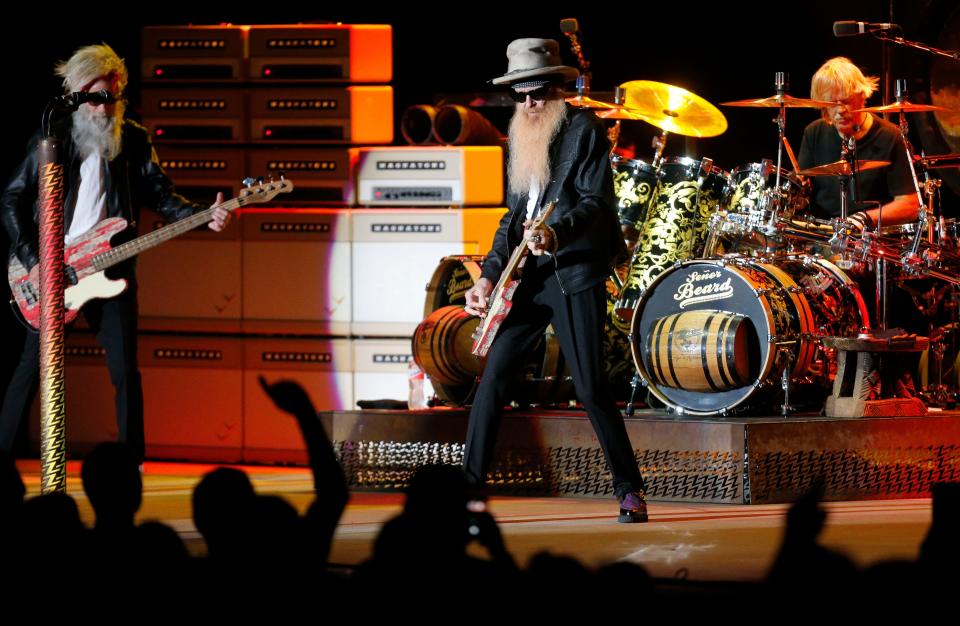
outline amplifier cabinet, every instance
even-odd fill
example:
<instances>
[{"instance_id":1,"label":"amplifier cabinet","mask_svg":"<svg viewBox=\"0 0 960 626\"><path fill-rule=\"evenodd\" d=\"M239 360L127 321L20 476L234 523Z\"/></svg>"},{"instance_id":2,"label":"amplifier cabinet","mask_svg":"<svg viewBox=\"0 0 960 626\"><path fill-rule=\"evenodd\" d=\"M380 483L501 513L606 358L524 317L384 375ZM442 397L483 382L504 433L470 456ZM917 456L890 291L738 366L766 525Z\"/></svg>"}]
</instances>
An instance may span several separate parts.
<instances>
[{"instance_id":1,"label":"amplifier cabinet","mask_svg":"<svg viewBox=\"0 0 960 626\"><path fill-rule=\"evenodd\" d=\"M212 26L145 26L142 31L141 63L143 82L238 82L244 80L246 73L244 48L245 44L245 33L243 27L228 25Z\"/></svg>"},{"instance_id":2,"label":"amplifier cabinet","mask_svg":"<svg viewBox=\"0 0 960 626\"><path fill-rule=\"evenodd\" d=\"M490 206L502 204L503 199L503 150L497 146L467 146L445 147L411 146L410 147L356 148L351 150L357 184L357 203L363 206Z\"/></svg>"},{"instance_id":3,"label":"amplifier cabinet","mask_svg":"<svg viewBox=\"0 0 960 626\"><path fill-rule=\"evenodd\" d=\"M254 90L250 92L250 124L249 135L251 140L264 143L386 144L393 141L393 91L391 86L352 86L348 87L314 88L310 87Z\"/></svg>"},{"instance_id":4,"label":"amplifier cabinet","mask_svg":"<svg viewBox=\"0 0 960 626\"><path fill-rule=\"evenodd\" d=\"M271 82L301 81L320 82L385 83L392 79L392 27L388 25L360 25L326 24L316 25L250 26L249 31L249 78L254 81Z\"/></svg>"},{"instance_id":5,"label":"amplifier cabinet","mask_svg":"<svg viewBox=\"0 0 960 626\"><path fill-rule=\"evenodd\" d=\"M364 209L353 211L353 234L352 257L353 282L352 305L352 334L359 336L380 336L409 337L422 319L422 304L426 286L441 259L447 255L479 254L477 241L464 241L463 210L443 209Z\"/></svg>"},{"instance_id":6,"label":"amplifier cabinet","mask_svg":"<svg viewBox=\"0 0 960 626\"><path fill-rule=\"evenodd\" d=\"M240 339L214 336L143 335L140 339L139 356L144 388L145 422L148 456L199 461L236 462L242 459L243 433L243 345Z\"/></svg>"},{"instance_id":7,"label":"amplifier cabinet","mask_svg":"<svg viewBox=\"0 0 960 626\"><path fill-rule=\"evenodd\" d=\"M407 401L409 397L409 380L408 375L410 364L413 360L411 341L406 339L354 339L353 343L354 357L354 402L386 399L402 401Z\"/></svg>"},{"instance_id":8,"label":"amplifier cabinet","mask_svg":"<svg viewBox=\"0 0 960 626\"><path fill-rule=\"evenodd\" d=\"M143 122L155 142L240 142L246 140L247 113L245 93L242 89L198 87L147 86L143 89L141 106Z\"/></svg>"},{"instance_id":9,"label":"amplifier cabinet","mask_svg":"<svg viewBox=\"0 0 960 626\"><path fill-rule=\"evenodd\" d=\"M344 148L319 147L307 149L276 146L269 148L254 148L249 151L249 171L257 175L272 175L276 178L280 172L295 182L293 192L278 196L273 203L281 205L325 205L348 206L354 203L349 151Z\"/></svg>"},{"instance_id":10,"label":"amplifier cabinet","mask_svg":"<svg viewBox=\"0 0 960 626\"><path fill-rule=\"evenodd\" d=\"M350 331L351 309L351 215L348 209L244 209L241 218L243 237L243 327L245 331L291 334L314 334L347 335Z\"/></svg>"},{"instance_id":11,"label":"amplifier cabinet","mask_svg":"<svg viewBox=\"0 0 960 626\"><path fill-rule=\"evenodd\" d=\"M353 406L353 359L351 342L346 339L324 339L246 338L244 344L244 459L249 462L284 462L307 463L307 457L303 440L295 419L277 408L261 387L258 377L262 376L270 383L290 379L304 387L318 411L351 410ZM326 424L327 433L331 435L330 424Z\"/></svg>"},{"instance_id":12,"label":"amplifier cabinet","mask_svg":"<svg viewBox=\"0 0 960 626\"><path fill-rule=\"evenodd\" d=\"M217 192L222 192L227 199L237 196L243 187L242 180L252 171L257 175L263 175L261 171L252 170L248 170L246 151L240 148L178 145L162 145L156 149L161 165L176 185L176 191L192 201L209 205L215 201Z\"/></svg>"},{"instance_id":13,"label":"amplifier cabinet","mask_svg":"<svg viewBox=\"0 0 960 626\"><path fill-rule=\"evenodd\" d=\"M242 307L241 223L236 217L230 221L223 232L217 233L203 226L165 242L141 254L137 263L140 323L144 330L159 330L235 332L239 330ZM166 225L160 216L148 210L142 210L139 231L142 236Z\"/></svg>"}]
</instances>

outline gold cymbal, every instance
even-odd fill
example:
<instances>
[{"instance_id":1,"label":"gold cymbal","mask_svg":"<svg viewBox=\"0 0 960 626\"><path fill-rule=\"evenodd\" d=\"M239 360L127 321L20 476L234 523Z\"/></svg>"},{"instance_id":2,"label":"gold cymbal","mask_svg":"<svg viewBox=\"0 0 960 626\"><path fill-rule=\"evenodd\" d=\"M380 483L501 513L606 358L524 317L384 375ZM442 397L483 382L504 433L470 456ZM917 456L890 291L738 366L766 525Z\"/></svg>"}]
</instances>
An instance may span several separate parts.
<instances>
[{"instance_id":1,"label":"gold cymbal","mask_svg":"<svg viewBox=\"0 0 960 626\"><path fill-rule=\"evenodd\" d=\"M723 106L765 108L779 108L782 106L786 108L825 108L834 105L835 102L798 98L785 94L781 96L773 96L765 98L733 101L720 103Z\"/></svg>"},{"instance_id":2,"label":"gold cymbal","mask_svg":"<svg viewBox=\"0 0 960 626\"><path fill-rule=\"evenodd\" d=\"M711 103L699 96L681 87L653 81L638 80L624 83L620 86L626 90L624 106L632 112L639 114L647 122L667 132L691 137L713 137L721 134L727 130L727 121L724 115Z\"/></svg>"},{"instance_id":3,"label":"gold cymbal","mask_svg":"<svg viewBox=\"0 0 960 626\"><path fill-rule=\"evenodd\" d=\"M851 175L850 163L842 159L838 161L798 171L798 174L804 176L847 176ZM857 171L865 171L889 166L891 162L885 161L857 160Z\"/></svg>"},{"instance_id":4,"label":"gold cymbal","mask_svg":"<svg viewBox=\"0 0 960 626\"><path fill-rule=\"evenodd\" d=\"M616 105L596 100L584 95L577 95L565 99L565 101L573 106L580 108L599 110L604 110L617 108Z\"/></svg>"},{"instance_id":5,"label":"gold cymbal","mask_svg":"<svg viewBox=\"0 0 960 626\"><path fill-rule=\"evenodd\" d=\"M880 105L856 110L853 112L868 112L881 114L888 113L906 113L936 111L949 111L950 109L940 106L925 104L916 104L906 101L902 102L896 102L886 105Z\"/></svg>"}]
</instances>

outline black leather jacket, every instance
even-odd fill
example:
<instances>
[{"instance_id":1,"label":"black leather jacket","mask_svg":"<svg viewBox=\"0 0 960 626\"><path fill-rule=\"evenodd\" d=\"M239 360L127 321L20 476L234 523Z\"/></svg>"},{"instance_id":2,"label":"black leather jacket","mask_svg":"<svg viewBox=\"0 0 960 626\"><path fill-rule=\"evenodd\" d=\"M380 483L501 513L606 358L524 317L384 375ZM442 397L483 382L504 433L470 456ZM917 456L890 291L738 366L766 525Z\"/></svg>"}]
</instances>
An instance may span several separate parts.
<instances>
[{"instance_id":1,"label":"black leather jacket","mask_svg":"<svg viewBox=\"0 0 960 626\"><path fill-rule=\"evenodd\" d=\"M550 147L552 179L538 201L541 206L557 198L559 202L547 222L556 234L558 246L552 257L541 257L539 264L552 263L561 288L565 294L577 293L605 280L610 273L612 266L626 258L627 253L615 207L612 174L609 157L610 146L604 126L591 111L568 108L566 119ZM501 220L490 251L483 265L482 276L496 283L512 251L520 242L528 197L508 194L509 210Z\"/></svg>"},{"instance_id":2,"label":"black leather jacket","mask_svg":"<svg viewBox=\"0 0 960 626\"><path fill-rule=\"evenodd\" d=\"M124 217L129 223L128 229L115 238L114 244L134 238L141 207L151 207L171 222L183 218L207 207L192 203L174 192L173 184L161 167L145 128L130 120L124 120L121 153L108 165L105 183L107 191L107 217ZM0 198L0 217L12 243L11 256L15 254L28 270L38 262L38 165L37 146L42 136L37 132L28 145L26 157L13 174ZM64 184L65 230L68 226L77 193L81 158L73 143L70 130L70 123L68 119L57 128L57 136L61 138L61 158L65 167Z\"/></svg>"}]
</instances>

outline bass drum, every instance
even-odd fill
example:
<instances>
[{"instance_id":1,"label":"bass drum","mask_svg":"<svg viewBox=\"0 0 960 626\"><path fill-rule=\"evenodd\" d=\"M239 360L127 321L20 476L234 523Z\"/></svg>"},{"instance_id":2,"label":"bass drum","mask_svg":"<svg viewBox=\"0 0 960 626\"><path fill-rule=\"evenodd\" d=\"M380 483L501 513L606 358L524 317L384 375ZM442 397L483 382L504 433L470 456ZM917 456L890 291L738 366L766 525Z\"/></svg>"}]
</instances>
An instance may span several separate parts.
<instances>
[{"instance_id":1,"label":"bass drum","mask_svg":"<svg viewBox=\"0 0 960 626\"><path fill-rule=\"evenodd\" d=\"M478 319L464 312L465 294L479 278L483 255L465 255L443 257L428 285L424 311L425 318L414 332L412 347L415 361L430 378L438 398L449 406L462 406L470 400L476 378L482 374L483 364L471 355L472 335L478 324ZM511 398L521 404L563 404L575 399L572 380L552 328L548 326L542 339L524 362ZM605 358L603 369L618 399L625 399L634 372L627 335L629 328L613 314L616 290L608 280L607 315L604 337Z\"/></svg>"},{"instance_id":2,"label":"bass drum","mask_svg":"<svg viewBox=\"0 0 960 626\"><path fill-rule=\"evenodd\" d=\"M721 415L744 412L771 414L779 411L776 400L782 396L781 375L788 367L791 384L799 393L791 401L802 398L817 408L829 391L835 371L834 353L823 348L819 339L825 336L854 336L868 324L868 312L856 283L831 262L812 255L780 258L776 266L743 258L686 261L660 274L644 293L632 318L631 343L635 365L653 395L678 414Z\"/></svg>"}]
</instances>

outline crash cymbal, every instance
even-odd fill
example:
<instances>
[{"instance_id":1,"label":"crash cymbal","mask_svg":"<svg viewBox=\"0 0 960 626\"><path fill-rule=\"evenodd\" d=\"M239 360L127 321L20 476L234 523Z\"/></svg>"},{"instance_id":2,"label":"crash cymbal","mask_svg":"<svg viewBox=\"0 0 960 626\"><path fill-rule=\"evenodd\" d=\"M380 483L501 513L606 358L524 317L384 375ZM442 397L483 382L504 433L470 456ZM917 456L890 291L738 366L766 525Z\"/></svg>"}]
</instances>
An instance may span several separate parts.
<instances>
[{"instance_id":1,"label":"crash cymbal","mask_svg":"<svg viewBox=\"0 0 960 626\"><path fill-rule=\"evenodd\" d=\"M786 108L825 108L835 104L833 102L798 98L785 94L781 96L773 96L765 98L724 102L720 104L724 106L762 108L779 108L782 106Z\"/></svg>"},{"instance_id":2,"label":"crash cymbal","mask_svg":"<svg viewBox=\"0 0 960 626\"><path fill-rule=\"evenodd\" d=\"M907 113L937 111L949 111L950 109L940 106L924 104L916 104L906 101L902 102L897 102L886 105L882 105L864 108L852 112L868 112L881 114L890 113Z\"/></svg>"},{"instance_id":3,"label":"crash cymbal","mask_svg":"<svg viewBox=\"0 0 960 626\"><path fill-rule=\"evenodd\" d=\"M727 121L724 115L713 105L703 98L681 87L653 81L638 80L624 83L620 86L626 90L624 106L633 112L641 115L644 120L666 132L695 137L712 137L722 134L727 128Z\"/></svg>"},{"instance_id":4,"label":"crash cymbal","mask_svg":"<svg viewBox=\"0 0 960 626\"><path fill-rule=\"evenodd\" d=\"M596 100L584 95L577 95L565 99L565 101L573 106L580 108L599 110L604 110L616 108L616 105Z\"/></svg>"},{"instance_id":5,"label":"crash cymbal","mask_svg":"<svg viewBox=\"0 0 960 626\"><path fill-rule=\"evenodd\" d=\"M803 176L847 176L851 175L850 163L844 160L840 160L835 162L802 170L797 173ZM887 161L860 160L856 162L858 171L865 171L889 166L891 162Z\"/></svg>"},{"instance_id":6,"label":"crash cymbal","mask_svg":"<svg viewBox=\"0 0 960 626\"><path fill-rule=\"evenodd\" d=\"M647 118L639 113L623 107L616 106L613 108L600 111L597 112L597 116L603 119L616 120L629 120L648 121Z\"/></svg>"}]
</instances>

